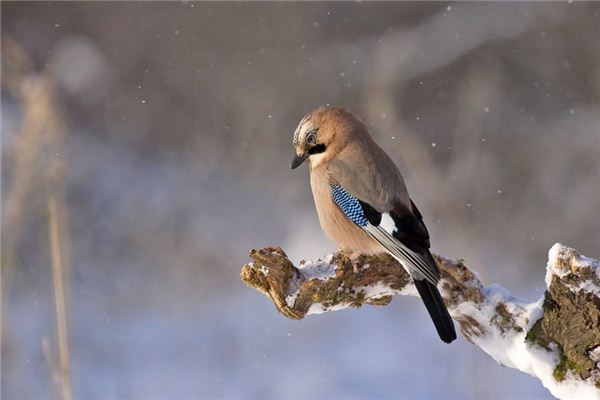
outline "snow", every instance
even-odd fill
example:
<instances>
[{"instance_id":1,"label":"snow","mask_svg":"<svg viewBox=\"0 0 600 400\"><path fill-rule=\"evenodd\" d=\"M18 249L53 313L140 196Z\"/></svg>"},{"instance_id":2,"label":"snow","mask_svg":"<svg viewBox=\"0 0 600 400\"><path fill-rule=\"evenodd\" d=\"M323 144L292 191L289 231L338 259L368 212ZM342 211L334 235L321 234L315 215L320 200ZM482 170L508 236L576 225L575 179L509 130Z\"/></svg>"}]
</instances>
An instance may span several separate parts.
<instances>
[{"instance_id":1,"label":"snow","mask_svg":"<svg viewBox=\"0 0 600 400\"><path fill-rule=\"evenodd\" d=\"M263 267L262 265L259 269L259 271L262 273L266 276L270 275L269 274L269 268L263 265Z\"/></svg>"},{"instance_id":2,"label":"snow","mask_svg":"<svg viewBox=\"0 0 600 400\"><path fill-rule=\"evenodd\" d=\"M486 287L480 287L484 299L482 305L471 302L462 302L455 308L449 310L454 318L468 316L476 322L470 340L501 365L517 369L538 378L553 396L562 399L600 399L600 392L592 383L584 381L578 375L568 372L564 381L557 382L552 374L559 361L559 351L551 345L550 351L525 341L526 334L543 313L543 296L535 302L527 302L514 296L505 289L497 285L491 285ZM578 255L576 259L572 260L574 253L572 249L557 243L550 249L547 267L546 282L549 287L553 276L562 277L571 272L570 268L579 268L586 267L595 269L597 275L600 269L600 262ZM331 258L326 258L313 263L308 263L300 270L305 279L327 279L335 274L335 266L327 265ZM374 299L397 294L418 296L414 286L410 285L401 291L394 290L384 283L379 283L360 289L367 299ZM332 306L312 304L307 314L318 314L348 308L350 304L339 304ZM597 284L589 280L571 288L573 291L584 290L599 295L600 289ZM501 320L497 310L501 304L512 317L512 322L506 323ZM593 353L600 359L600 348ZM513 330L513 326L523 328Z\"/></svg>"},{"instance_id":3,"label":"snow","mask_svg":"<svg viewBox=\"0 0 600 400\"><path fill-rule=\"evenodd\" d=\"M582 282L575 288L571 288L576 291L580 291L582 290L586 292L590 293L596 296L600 297L600 287L599 287L591 281L590 280Z\"/></svg>"},{"instance_id":4,"label":"snow","mask_svg":"<svg viewBox=\"0 0 600 400\"><path fill-rule=\"evenodd\" d=\"M374 285L365 287L364 287L362 291L366 298L375 299L379 299L386 296L390 296L396 294L397 292L389 287L389 286L379 282Z\"/></svg>"},{"instance_id":5,"label":"snow","mask_svg":"<svg viewBox=\"0 0 600 400\"><path fill-rule=\"evenodd\" d=\"M289 307L293 307L296 299L299 294L300 290L301 280L299 276L295 275L294 275L290 281L289 284L287 291L286 299L286 303Z\"/></svg>"},{"instance_id":6,"label":"snow","mask_svg":"<svg viewBox=\"0 0 600 400\"><path fill-rule=\"evenodd\" d=\"M348 304L339 304L332 306L324 306L323 304L319 303L312 303L307 313L307 315L312 314L321 314L326 312L335 311L336 311L348 308Z\"/></svg>"},{"instance_id":7,"label":"snow","mask_svg":"<svg viewBox=\"0 0 600 400\"><path fill-rule=\"evenodd\" d=\"M560 260L560 253L562 249L562 245L555 243L549 251L548 256L549 261L548 261L546 274L545 279L546 285L550 286L553 275L561 277L565 275L564 271L557 268L557 261Z\"/></svg>"},{"instance_id":8,"label":"snow","mask_svg":"<svg viewBox=\"0 0 600 400\"><path fill-rule=\"evenodd\" d=\"M557 382L552 375L559 358L558 351L548 351L542 348L531 345L525 341L526 333L542 314L542 307L543 297L534 303L527 304L521 303L503 289L499 287L486 287L486 302L482 305L476 305L472 303L464 303L450 313L457 315L469 315L487 329L483 335L472 335L470 340L502 365L520 370L538 378L547 389L556 397L562 399L600 399L600 393L592 384L584 382L579 376L569 375L563 382ZM521 332L511 329L503 332L490 322L490 316L494 315L495 306L500 302L506 304L509 312L516 313L517 325L528 327ZM528 320L528 324L521 323Z\"/></svg>"},{"instance_id":9,"label":"snow","mask_svg":"<svg viewBox=\"0 0 600 400\"><path fill-rule=\"evenodd\" d=\"M336 265L331 263L332 259L332 254L325 257L317 260L318 261L301 262L298 267L302 275L305 280L315 279L322 280L327 280L335 276L336 269Z\"/></svg>"},{"instance_id":10,"label":"snow","mask_svg":"<svg viewBox=\"0 0 600 400\"><path fill-rule=\"evenodd\" d=\"M290 281L286 296L286 304L290 307L294 306L296 299L299 294L302 281L314 279L323 280L327 280L335 276L336 270L336 265L331 263L332 259L332 255L328 255L328 256L321 258L316 261L311 261L307 262L303 261L299 264L298 268L300 272L300 276L294 275Z\"/></svg>"},{"instance_id":11,"label":"snow","mask_svg":"<svg viewBox=\"0 0 600 400\"><path fill-rule=\"evenodd\" d=\"M299 293L299 289L296 290L286 296L286 302L287 306L291 308L294 307L295 303L295 301Z\"/></svg>"},{"instance_id":12,"label":"snow","mask_svg":"<svg viewBox=\"0 0 600 400\"><path fill-rule=\"evenodd\" d=\"M555 396L562 399L600 399L600 392L592 384L584 382L579 376L569 374L565 380L561 382L556 381L553 376L553 371L558 361L559 357L556 350L548 351L539 347L531 345L525 341L526 333L542 314L543 297L536 302L527 304L513 296L504 289L494 285L484 288L485 300L484 305L476 305L472 303L463 303L457 309L451 310L453 314L469 315L488 329L484 335L470 337L474 343L491 356L500 364L518 369L540 379L543 385ZM527 327L521 332L512 329L502 332L493 325L488 323L494 312L496 305L500 302L505 303L509 312L516 316L516 325ZM549 250L549 260L547 268L546 283L550 284L553 275L564 276L569 273L559 267L562 257L570 252L569 248L557 243ZM579 257L575 265L597 267L590 259ZM595 291L599 290L595 285Z\"/></svg>"},{"instance_id":13,"label":"snow","mask_svg":"<svg viewBox=\"0 0 600 400\"><path fill-rule=\"evenodd\" d=\"M290 280L286 295L286 303L289 307L293 307L298 296L300 291L301 281L302 283L301 277L296 274L294 274Z\"/></svg>"},{"instance_id":14,"label":"snow","mask_svg":"<svg viewBox=\"0 0 600 400\"><path fill-rule=\"evenodd\" d=\"M547 287L551 284L553 276L563 277L572 272L570 268L578 270L582 268L592 268L595 272L596 278L600 280L600 263L593 259L579 255L569 263L565 264L571 266L568 268L563 268L563 258L570 257L574 254L571 249L557 242L549 251L549 259L545 279ZM582 290L600 297L600 288L597 283L590 279L589 280L581 282L576 286L572 285L567 285L571 291L576 292Z\"/></svg>"}]
</instances>

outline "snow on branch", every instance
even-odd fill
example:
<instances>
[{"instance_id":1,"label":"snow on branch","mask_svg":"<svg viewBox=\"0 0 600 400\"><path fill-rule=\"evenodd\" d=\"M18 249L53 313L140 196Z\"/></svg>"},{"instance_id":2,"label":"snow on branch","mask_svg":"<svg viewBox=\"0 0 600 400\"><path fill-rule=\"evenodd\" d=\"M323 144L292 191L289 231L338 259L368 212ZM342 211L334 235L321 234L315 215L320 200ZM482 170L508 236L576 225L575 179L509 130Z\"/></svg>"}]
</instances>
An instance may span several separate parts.
<instances>
[{"instance_id":1,"label":"snow on branch","mask_svg":"<svg viewBox=\"0 0 600 400\"><path fill-rule=\"evenodd\" d=\"M579 255L575 250L556 243L550 250L546 276L546 291L544 297L532 303L519 299L503 288L496 285L484 286L475 274L461 261L453 261L435 255L442 277L439 287L450 313L459 326L465 338L491 356L501 365L515 368L538 378L553 395L559 398L600 398L600 261ZM418 295L408 275L393 258L387 255L362 255L353 261L344 252L338 252L312 262L302 262L296 268L281 248L270 247L249 252L252 260L241 269L241 278L246 284L266 294L280 312L289 318L298 320L309 314L316 314L364 305L387 305L394 295Z\"/></svg>"}]
</instances>

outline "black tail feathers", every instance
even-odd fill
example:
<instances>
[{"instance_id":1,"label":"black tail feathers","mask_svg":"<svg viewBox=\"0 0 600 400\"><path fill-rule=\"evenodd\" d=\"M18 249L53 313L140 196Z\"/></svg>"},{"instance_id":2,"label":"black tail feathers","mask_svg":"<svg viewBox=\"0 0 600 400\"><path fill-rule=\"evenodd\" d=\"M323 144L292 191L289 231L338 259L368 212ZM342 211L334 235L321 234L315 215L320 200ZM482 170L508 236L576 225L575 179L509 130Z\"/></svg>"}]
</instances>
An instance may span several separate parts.
<instances>
[{"instance_id":1,"label":"black tail feathers","mask_svg":"<svg viewBox=\"0 0 600 400\"><path fill-rule=\"evenodd\" d=\"M416 288L431 318L442 341L446 343L450 343L456 339L457 337L453 322L440 294L436 286L425 280L416 280L415 278L414 283Z\"/></svg>"}]
</instances>

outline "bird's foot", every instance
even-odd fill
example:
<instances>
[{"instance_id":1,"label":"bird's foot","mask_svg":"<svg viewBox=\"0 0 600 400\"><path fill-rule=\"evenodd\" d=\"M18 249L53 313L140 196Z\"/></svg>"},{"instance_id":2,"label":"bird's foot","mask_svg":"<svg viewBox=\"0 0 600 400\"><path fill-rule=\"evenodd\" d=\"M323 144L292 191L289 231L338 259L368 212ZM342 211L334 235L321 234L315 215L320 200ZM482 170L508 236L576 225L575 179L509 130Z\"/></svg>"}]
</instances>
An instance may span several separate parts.
<instances>
[{"instance_id":1,"label":"bird's foot","mask_svg":"<svg viewBox=\"0 0 600 400\"><path fill-rule=\"evenodd\" d=\"M360 266L362 265L362 259L363 253L359 251L355 251L349 254L348 253L348 257L352 263L353 271L355 274L359 273Z\"/></svg>"}]
</instances>

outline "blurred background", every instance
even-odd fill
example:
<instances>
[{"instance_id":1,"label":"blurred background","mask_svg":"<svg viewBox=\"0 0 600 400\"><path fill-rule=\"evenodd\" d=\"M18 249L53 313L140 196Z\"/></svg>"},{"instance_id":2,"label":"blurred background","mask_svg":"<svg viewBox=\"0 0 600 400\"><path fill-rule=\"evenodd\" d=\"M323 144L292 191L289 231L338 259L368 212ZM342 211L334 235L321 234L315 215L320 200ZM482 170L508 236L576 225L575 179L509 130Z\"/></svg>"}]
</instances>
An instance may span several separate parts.
<instances>
[{"instance_id":1,"label":"blurred background","mask_svg":"<svg viewBox=\"0 0 600 400\"><path fill-rule=\"evenodd\" d=\"M487 283L498 283L531 302L543 294L547 251L557 240L595 258L600 257L600 3L230 3L2 2L2 398L169 399L543 399L551 397L536 379L501 366L462 338L449 347L440 342L419 299L401 297L385 308L367 307L290 321L278 314L268 298L242 284L238 275L250 249L280 245L294 261L319 257L335 249L320 232L305 167L290 172L292 133L303 114L323 103L345 107L362 116L375 138L399 166L432 234L433 251L450 258L462 258Z\"/></svg>"}]
</instances>

